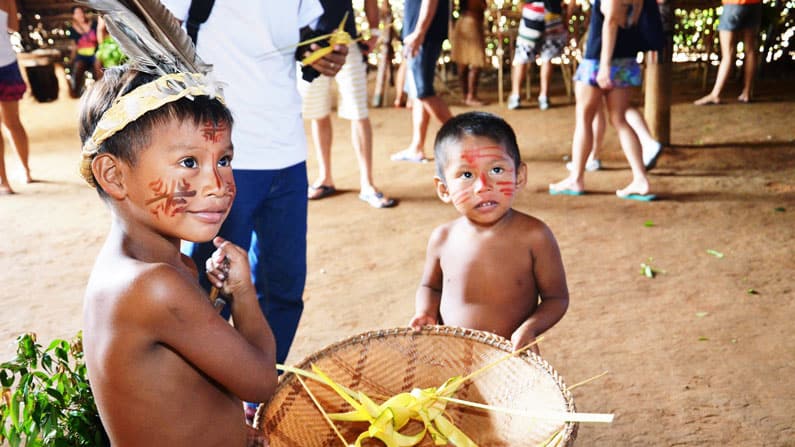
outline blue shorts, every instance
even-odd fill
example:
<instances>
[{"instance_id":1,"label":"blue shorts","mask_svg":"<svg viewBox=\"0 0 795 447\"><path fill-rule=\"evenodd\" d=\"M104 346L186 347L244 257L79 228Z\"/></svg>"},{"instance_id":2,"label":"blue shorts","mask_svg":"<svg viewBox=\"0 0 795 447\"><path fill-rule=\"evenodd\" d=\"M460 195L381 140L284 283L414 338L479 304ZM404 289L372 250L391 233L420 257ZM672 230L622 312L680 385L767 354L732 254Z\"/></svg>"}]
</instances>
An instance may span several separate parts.
<instances>
[{"instance_id":1,"label":"blue shorts","mask_svg":"<svg viewBox=\"0 0 795 447\"><path fill-rule=\"evenodd\" d=\"M620 58L611 60L611 69L610 78L616 88L636 87L640 86L642 82L642 74L640 66L634 58ZM575 81L586 83L595 87L599 87L596 79L599 68L599 60L593 59L583 59L579 65L574 77Z\"/></svg>"},{"instance_id":2,"label":"blue shorts","mask_svg":"<svg viewBox=\"0 0 795 447\"><path fill-rule=\"evenodd\" d=\"M723 10L719 20L718 30L723 31L735 31L747 29L755 30L760 28L762 13L762 3L755 4L727 4L723 5Z\"/></svg>"},{"instance_id":3,"label":"blue shorts","mask_svg":"<svg viewBox=\"0 0 795 447\"><path fill-rule=\"evenodd\" d=\"M21 99L26 90L27 86L22 78L17 62L12 62L11 64L1 67L0 68L0 101L5 102L17 101Z\"/></svg>"},{"instance_id":4,"label":"blue shorts","mask_svg":"<svg viewBox=\"0 0 795 447\"><path fill-rule=\"evenodd\" d=\"M412 98L422 99L436 95L433 85L437 61L441 53L442 45L442 41L434 42L429 42L426 40L421 46L419 52L415 57L408 59L408 78L405 84L404 90Z\"/></svg>"}]
</instances>

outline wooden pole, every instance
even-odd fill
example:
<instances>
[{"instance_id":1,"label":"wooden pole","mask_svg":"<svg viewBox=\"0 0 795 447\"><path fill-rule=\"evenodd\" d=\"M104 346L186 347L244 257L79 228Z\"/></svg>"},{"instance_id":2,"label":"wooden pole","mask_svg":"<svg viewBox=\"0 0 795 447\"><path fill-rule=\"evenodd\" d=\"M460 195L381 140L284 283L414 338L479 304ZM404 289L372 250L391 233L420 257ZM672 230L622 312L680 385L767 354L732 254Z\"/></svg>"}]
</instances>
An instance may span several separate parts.
<instances>
[{"instance_id":1,"label":"wooden pole","mask_svg":"<svg viewBox=\"0 0 795 447\"><path fill-rule=\"evenodd\" d=\"M392 66L391 62L393 54L392 48L393 32L393 17L389 2L390 1L384 0L381 3L381 21L385 24L382 33L381 49L379 57L376 79L372 101L372 107L382 107L386 101L385 95L387 80L391 71Z\"/></svg>"},{"instance_id":2,"label":"wooden pole","mask_svg":"<svg viewBox=\"0 0 795 447\"><path fill-rule=\"evenodd\" d=\"M662 16L665 41L663 52L646 52L646 78L644 114L647 123L653 137L667 147L671 142L671 103L672 81L673 25L673 11L672 0L658 0L658 5Z\"/></svg>"}]
</instances>

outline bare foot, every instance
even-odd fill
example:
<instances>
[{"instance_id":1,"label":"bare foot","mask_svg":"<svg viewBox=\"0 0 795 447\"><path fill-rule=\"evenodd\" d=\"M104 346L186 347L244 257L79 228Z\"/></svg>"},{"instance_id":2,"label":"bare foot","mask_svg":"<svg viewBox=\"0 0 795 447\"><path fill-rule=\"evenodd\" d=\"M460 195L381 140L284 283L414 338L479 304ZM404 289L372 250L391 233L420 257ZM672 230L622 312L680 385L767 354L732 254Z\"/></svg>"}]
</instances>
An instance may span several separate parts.
<instances>
[{"instance_id":1,"label":"bare foot","mask_svg":"<svg viewBox=\"0 0 795 447\"><path fill-rule=\"evenodd\" d=\"M715 105L720 104L720 98L714 96L710 94L710 95L705 96L693 102L694 105Z\"/></svg>"},{"instance_id":2,"label":"bare foot","mask_svg":"<svg viewBox=\"0 0 795 447\"><path fill-rule=\"evenodd\" d=\"M643 196L648 195L650 190L648 182L645 178L642 180L635 180L626 187L622 189L616 191L616 195L620 197L626 197L634 194L635 195Z\"/></svg>"},{"instance_id":3,"label":"bare foot","mask_svg":"<svg viewBox=\"0 0 795 447\"><path fill-rule=\"evenodd\" d=\"M476 98L468 98L463 102L468 106L473 107L477 107L485 105L485 102L482 101Z\"/></svg>"},{"instance_id":4,"label":"bare foot","mask_svg":"<svg viewBox=\"0 0 795 447\"><path fill-rule=\"evenodd\" d=\"M0 185L0 196L5 195L10 195L15 194L11 187L7 185Z\"/></svg>"},{"instance_id":5,"label":"bare foot","mask_svg":"<svg viewBox=\"0 0 795 447\"><path fill-rule=\"evenodd\" d=\"M742 103L749 103L750 101L750 96L747 94L743 93L738 97L738 101Z\"/></svg>"},{"instance_id":6,"label":"bare foot","mask_svg":"<svg viewBox=\"0 0 795 447\"><path fill-rule=\"evenodd\" d=\"M584 182L581 180L578 181L575 177L571 176L557 183L549 184L549 192L552 194L559 194L578 195L584 193Z\"/></svg>"}]
</instances>

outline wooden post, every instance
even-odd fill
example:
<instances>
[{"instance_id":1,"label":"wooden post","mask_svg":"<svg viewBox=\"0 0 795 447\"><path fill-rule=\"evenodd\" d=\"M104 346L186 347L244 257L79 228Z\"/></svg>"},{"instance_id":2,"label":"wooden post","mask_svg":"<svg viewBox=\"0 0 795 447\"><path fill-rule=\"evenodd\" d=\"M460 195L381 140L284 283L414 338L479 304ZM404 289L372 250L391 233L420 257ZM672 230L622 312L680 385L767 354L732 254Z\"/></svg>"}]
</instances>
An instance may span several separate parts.
<instances>
[{"instance_id":1,"label":"wooden post","mask_svg":"<svg viewBox=\"0 0 795 447\"><path fill-rule=\"evenodd\" d=\"M672 0L658 0L658 5L662 16L665 41L663 52L646 52L646 78L644 116L653 137L666 146L670 145L671 139L671 119L672 67L673 39L673 13Z\"/></svg>"},{"instance_id":2,"label":"wooden post","mask_svg":"<svg viewBox=\"0 0 795 447\"><path fill-rule=\"evenodd\" d=\"M390 1L384 0L381 3L381 19L384 26L382 33L381 49L379 57L378 65L373 97L371 103L372 107L382 107L386 101L385 95L387 80L392 67L391 61L393 56L392 45L394 31L393 22L393 17L389 2Z\"/></svg>"}]
</instances>

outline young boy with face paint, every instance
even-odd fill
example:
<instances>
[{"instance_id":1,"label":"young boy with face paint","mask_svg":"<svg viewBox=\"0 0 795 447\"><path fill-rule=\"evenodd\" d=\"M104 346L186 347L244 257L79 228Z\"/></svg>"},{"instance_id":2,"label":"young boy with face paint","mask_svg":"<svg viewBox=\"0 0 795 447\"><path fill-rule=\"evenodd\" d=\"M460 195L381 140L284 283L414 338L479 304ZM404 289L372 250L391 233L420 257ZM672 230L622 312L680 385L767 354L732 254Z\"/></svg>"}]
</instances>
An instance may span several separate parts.
<instances>
[{"instance_id":1,"label":"young boy with face paint","mask_svg":"<svg viewBox=\"0 0 795 447\"><path fill-rule=\"evenodd\" d=\"M424 325L442 324L488 331L510 339L515 350L525 346L560 320L567 310L569 298L564 269L557 243L550 229L542 221L512 209L515 196L526 183L527 167L521 160L514 132L504 120L494 115L481 112L472 112L455 116L441 127L435 141L436 175L434 179L438 196L444 203L452 203L462 217L437 227L430 237L422 280L416 295L416 311L409 325L418 330Z\"/></svg>"},{"instance_id":2,"label":"young boy with face paint","mask_svg":"<svg viewBox=\"0 0 795 447\"><path fill-rule=\"evenodd\" d=\"M82 99L80 125L83 154L82 174L111 209L112 219L109 234L97 258L85 293L83 344L92 391L112 446L236 446L257 445L251 430L245 426L242 400L260 402L269 400L277 382L274 338L257 302L246 251L216 236L235 198L235 184L232 173L231 113L213 91L212 82L196 74L180 73L159 77L122 67L108 70ZM221 317L198 282L196 264L180 252L180 240L203 242L213 240L218 249L207 262L208 278L230 301L234 326Z\"/></svg>"}]
</instances>

